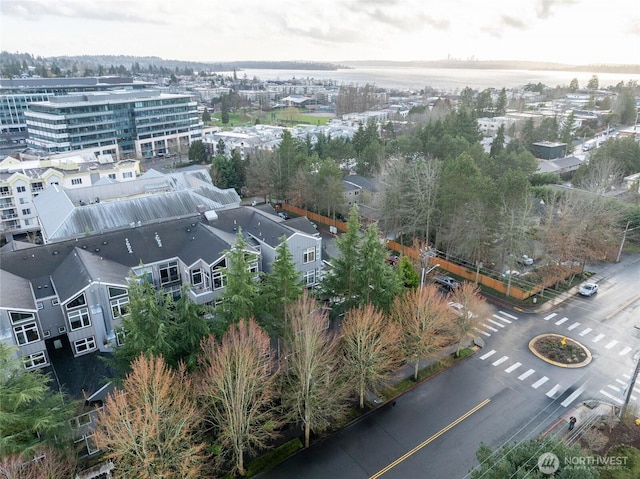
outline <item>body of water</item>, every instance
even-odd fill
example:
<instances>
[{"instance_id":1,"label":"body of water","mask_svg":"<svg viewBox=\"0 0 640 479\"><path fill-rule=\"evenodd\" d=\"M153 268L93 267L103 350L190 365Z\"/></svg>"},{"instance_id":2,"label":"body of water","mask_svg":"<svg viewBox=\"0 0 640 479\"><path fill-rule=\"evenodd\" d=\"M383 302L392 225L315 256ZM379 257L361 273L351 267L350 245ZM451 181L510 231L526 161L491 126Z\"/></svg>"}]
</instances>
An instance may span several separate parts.
<instances>
[{"instance_id":1,"label":"body of water","mask_svg":"<svg viewBox=\"0 0 640 479\"><path fill-rule=\"evenodd\" d=\"M553 71L475 69L409 68L405 67L362 67L364 68L343 69L328 71L257 69L239 70L237 74L239 79L245 76L249 79L256 77L262 80L284 80L311 78L322 80L333 80L337 85L350 84L357 85L372 84L382 88L402 90L420 90L428 86L441 91L454 92L468 86L474 89L481 90L492 87L509 89L521 87L528 83L542 83L550 87L560 86L568 86L573 78L577 78L580 87L584 87L594 74L598 76L600 88L632 80L640 81L640 75L626 74Z\"/></svg>"}]
</instances>

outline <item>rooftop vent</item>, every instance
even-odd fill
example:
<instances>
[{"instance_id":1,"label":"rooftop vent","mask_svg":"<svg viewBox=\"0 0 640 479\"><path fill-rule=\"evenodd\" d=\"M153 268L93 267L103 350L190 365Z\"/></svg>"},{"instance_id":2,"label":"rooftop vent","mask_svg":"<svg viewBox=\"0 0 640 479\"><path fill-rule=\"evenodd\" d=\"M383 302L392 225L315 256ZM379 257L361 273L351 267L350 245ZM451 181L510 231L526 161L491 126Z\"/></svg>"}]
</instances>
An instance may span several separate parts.
<instances>
[{"instance_id":1,"label":"rooftop vent","mask_svg":"<svg viewBox=\"0 0 640 479\"><path fill-rule=\"evenodd\" d=\"M156 232L154 237L159 247L162 247L162 242L158 233Z\"/></svg>"},{"instance_id":2,"label":"rooftop vent","mask_svg":"<svg viewBox=\"0 0 640 479\"><path fill-rule=\"evenodd\" d=\"M133 251L130 242L128 238L125 238L125 242L126 246L127 249L129 254L133 254Z\"/></svg>"}]
</instances>

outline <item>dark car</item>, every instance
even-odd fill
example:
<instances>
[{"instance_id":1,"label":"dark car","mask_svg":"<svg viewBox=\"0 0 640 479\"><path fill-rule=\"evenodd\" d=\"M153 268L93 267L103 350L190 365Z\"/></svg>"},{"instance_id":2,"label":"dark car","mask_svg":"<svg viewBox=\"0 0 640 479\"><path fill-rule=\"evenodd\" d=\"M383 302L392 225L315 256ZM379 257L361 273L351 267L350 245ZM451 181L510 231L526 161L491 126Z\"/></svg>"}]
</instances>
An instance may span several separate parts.
<instances>
[{"instance_id":1,"label":"dark car","mask_svg":"<svg viewBox=\"0 0 640 479\"><path fill-rule=\"evenodd\" d=\"M440 275L439 275L434 278L435 283L450 290L456 289L456 288L460 287L460 283L456 280L455 279L448 276Z\"/></svg>"}]
</instances>

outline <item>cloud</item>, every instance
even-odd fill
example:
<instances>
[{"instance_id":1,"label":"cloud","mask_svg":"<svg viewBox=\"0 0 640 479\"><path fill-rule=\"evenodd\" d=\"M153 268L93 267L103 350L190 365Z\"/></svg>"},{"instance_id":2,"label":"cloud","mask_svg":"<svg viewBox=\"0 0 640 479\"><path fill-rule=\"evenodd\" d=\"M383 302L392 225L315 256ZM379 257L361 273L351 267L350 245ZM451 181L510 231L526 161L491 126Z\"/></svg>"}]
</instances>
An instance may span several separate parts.
<instances>
[{"instance_id":1,"label":"cloud","mask_svg":"<svg viewBox=\"0 0 640 479\"><path fill-rule=\"evenodd\" d=\"M501 24L506 27L509 27L522 30L526 29L526 24L521 20L517 18L506 15L502 15L500 21L501 19Z\"/></svg>"},{"instance_id":2,"label":"cloud","mask_svg":"<svg viewBox=\"0 0 640 479\"><path fill-rule=\"evenodd\" d=\"M551 16L553 7L557 6L568 5L572 5L576 3L576 0L539 0L537 8L537 17L541 19L546 19Z\"/></svg>"},{"instance_id":3,"label":"cloud","mask_svg":"<svg viewBox=\"0 0 640 479\"><path fill-rule=\"evenodd\" d=\"M92 20L134 23L163 24L168 24L167 20L163 21L161 16L154 15L158 10L162 11L162 5L156 5L153 9L147 10L143 8L144 4L123 0L117 0L101 2L81 2L70 0L55 1L39 0L13 0L0 2L0 11L3 15L20 17L26 20L38 20L46 16L55 17L70 18L76 20Z\"/></svg>"}]
</instances>

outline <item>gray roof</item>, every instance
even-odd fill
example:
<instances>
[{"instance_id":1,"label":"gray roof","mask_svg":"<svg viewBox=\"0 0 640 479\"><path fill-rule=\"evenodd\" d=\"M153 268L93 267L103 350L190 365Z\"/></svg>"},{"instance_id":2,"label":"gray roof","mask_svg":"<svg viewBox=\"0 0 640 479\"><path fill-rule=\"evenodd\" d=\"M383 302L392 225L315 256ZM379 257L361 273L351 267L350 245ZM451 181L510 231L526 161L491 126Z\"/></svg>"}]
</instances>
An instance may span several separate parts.
<instances>
[{"instance_id":1,"label":"gray roof","mask_svg":"<svg viewBox=\"0 0 640 479\"><path fill-rule=\"evenodd\" d=\"M377 192L378 190L377 181L358 175L349 175L345 177L344 176L343 180L354 184L366 190L373 192Z\"/></svg>"},{"instance_id":2,"label":"gray roof","mask_svg":"<svg viewBox=\"0 0 640 479\"><path fill-rule=\"evenodd\" d=\"M0 283L2 286L0 289L0 307L25 310L35 310L34 297L28 280L4 270L0 268Z\"/></svg>"},{"instance_id":3,"label":"gray roof","mask_svg":"<svg viewBox=\"0 0 640 479\"><path fill-rule=\"evenodd\" d=\"M211 265L222 256L224 251L231 249L232 244L216 235L213 230L202 223L198 214L189 218L160 222L155 224L109 232L99 235L35 246L29 249L0 253L0 267L3 274L3 296L5 292L4 284L5 272L31 281L36 297L46 297L55 293L50 278L54 279L61 298L80 290L92 280L108 283L121 284L130 269L142 264L151 264L178 257L189 266L199 258Z\"/></svg>"},{"instance_id":4,"label":"gray roof","mask_svg":"<svg viewBox=\"0 0 640 479\"><path fill-rule=\"evenodd\" d=\"M254 237L258 240L263 242L274 248L278 246L281 242L280 240L283 236L287 238L296 232L285 225L282 219L276 216L266 214L255 208L249 207L238 207L238 208L217 212L218 218L208 222L213 227L231 233L235 234L240 226L245 237Z\"/></svg>"},{"instance_id":5,"label":"gray roof","mask_svg":"<svg viewBox=\"0 0 640 479\"><path fill-rule=\"evenodd\" d=\"M204 186L194 189L168 192L161 194L124 199L120 201L101 202L74 208L65 191L54 186L44 191L33 201L42 223L43 235L48 242L57 241L129 227L133 224L142 225L174 218L181 218L191 216L198 212L221 209L239 203L240 199L235 190L222 190L209 186Z\"/></svg>"}]
</instances>

